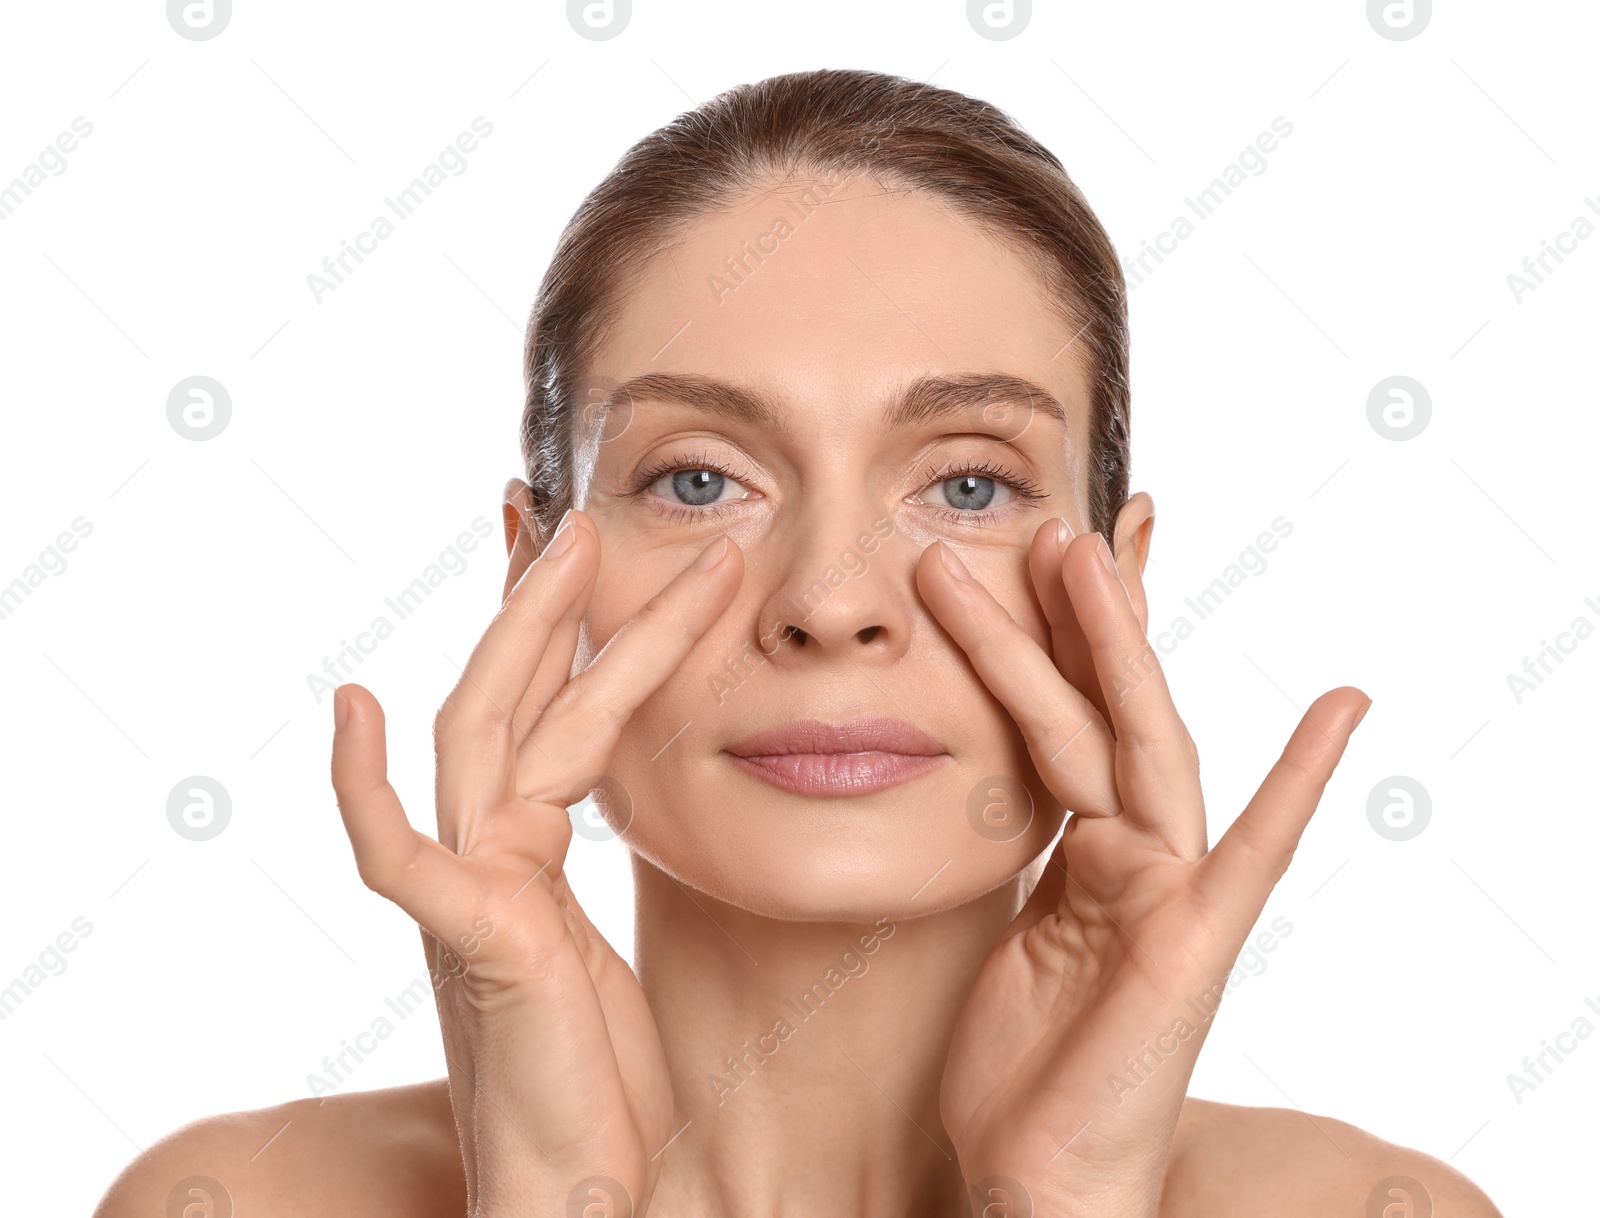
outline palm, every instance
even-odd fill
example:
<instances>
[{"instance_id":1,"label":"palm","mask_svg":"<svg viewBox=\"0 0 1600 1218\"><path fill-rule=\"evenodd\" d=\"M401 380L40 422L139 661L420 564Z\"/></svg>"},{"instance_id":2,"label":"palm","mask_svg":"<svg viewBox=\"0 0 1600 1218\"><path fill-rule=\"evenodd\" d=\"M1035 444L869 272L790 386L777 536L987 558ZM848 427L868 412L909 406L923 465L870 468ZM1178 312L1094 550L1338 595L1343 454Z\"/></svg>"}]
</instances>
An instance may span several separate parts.
<instances>
[{"instance_id":1,"label":"palm","mask_svg":"<svg viewBox=\"0 0 1600 1218\"><path fill-rule=\"evenodd\" d=\"M508 930L498 952L447 953L431 935L423 935L434 977L458 977L460 984L440 989L441 1000L487 1013L525 1001L529 968L542 967L581 991L576 1008L597 1006L603 1019L579 1021L563 1048L573 1068L591 1083L585 1090L543 1095L541 1124L568 1138L573 1130L604 1128L618 1161L633 1163L642 1177L652 1153L667 1141L674 1104L669 1075L656 1024L635 974L585 914L562 869L572 833L566 808L522 800L517 814L499 822L501 829L461 853L461 886L491 925ZM503 832L506 822L550 826L550 835ZM463 1021L444 1020L447 1052L462 1066L448 1031ZM535 1145L549 1149L543 1133L527 1130ZM513 1072L520 1066L514 1057L506 1063Z\"/></svg>"},{"instance_id":2,"label":"palm","mask_svg":"<svg viewBox=\"0 0 1600 1218\"><path fill-rule=\"evenodd\" d=\"M1123 1057L1138 1054L1142 1014L1179 1007L1185 996L1204 990L1216 955L1214 934L1196 915L1189 887L1193 865L1144 840L1121 819L1073 818L1048 864L1031 908L993 950L980 971L953 1037L946 1068L943 1102L947 1130L958 1146L980 1137L1003 1139L1012 1152L1037 1142L1026 1154L1050 1159L1068 1142L1073 1154L1120 1152L1104 1118L1117 1104L1106 1075L1119 1071ZM1097 1121L1103 1127L1085 1141Z\"/></svg>"},{"instance_id":3,"label":"palm","mask_svg":"<svg viewBox=\"0 0 1600 1218\"><path fill-rule=\"evenodd\" d=\"M1363 705L1349 689L1326 693L1313 704L1253 800L1214 849L1208 852L1196 753L1143 633L1143 596L1135 568L1117 573L1102 564L1098 537L1058 548L1048 524L1035 537L1028 563L1053 642L1048 655L979 584L939 576L936 561L919 565L919 585L928 603L967 653L985 683L1017 720L1039 775L1071 816L1033 894L986 959L954 1031L941 1089L941 1113L969 1181L997 1176L1032 1192L1035 1212L1152 1211L1193 1065L1232 963L1291 854Z\"/></svg>"},{"instance_id":4,"label":"palm","mask_svg":"<svg viewBox=\"0 0 1600 1218\"><path fill-rule=\"evenodd\" d=\"M628 716L664 681L735 592L743 566L725 559L685 571L644 607L576 677L572 675L578 632L599 568L599 536L585 516L570 514L571 543L529 567L486 632L436 721L438 840L412 828L388 779L383 713L369 691L347 684L336 693L346 707L336 732L332 776L363 881L405 909L421 927L436 990L472 1212L512 1212L554 1204L632 1212L645 1205L660 1169L659 1151L671 1138L674 1100L657 1027L635 974L595 929L567 882L564 866L573 831L568 812L604 774Z\"/></svg>"}]
</instances>

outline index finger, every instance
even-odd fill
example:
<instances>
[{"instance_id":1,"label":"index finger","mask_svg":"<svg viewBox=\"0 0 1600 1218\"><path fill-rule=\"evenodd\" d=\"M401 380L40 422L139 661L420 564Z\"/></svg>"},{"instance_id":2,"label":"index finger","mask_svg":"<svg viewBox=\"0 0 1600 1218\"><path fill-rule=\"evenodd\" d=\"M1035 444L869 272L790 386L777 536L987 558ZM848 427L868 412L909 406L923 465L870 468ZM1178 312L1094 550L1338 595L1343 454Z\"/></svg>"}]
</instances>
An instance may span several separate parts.
<instances>
[{"instance_id":1,"label":"index finger","mask_svg":"<svg viewBox=\"0 0 1600 1218\"><path fill-rule=\"evenodd\" d=\"M676 670L706 630L727 607L743 579L743 558L738 546L725 535L714 540L612 637L591 664L565 685L551 701L517 756L517 790L526 797L566 805L575 781L602 772L625 724L639 706Z\"/></svg>"}]
</instances>

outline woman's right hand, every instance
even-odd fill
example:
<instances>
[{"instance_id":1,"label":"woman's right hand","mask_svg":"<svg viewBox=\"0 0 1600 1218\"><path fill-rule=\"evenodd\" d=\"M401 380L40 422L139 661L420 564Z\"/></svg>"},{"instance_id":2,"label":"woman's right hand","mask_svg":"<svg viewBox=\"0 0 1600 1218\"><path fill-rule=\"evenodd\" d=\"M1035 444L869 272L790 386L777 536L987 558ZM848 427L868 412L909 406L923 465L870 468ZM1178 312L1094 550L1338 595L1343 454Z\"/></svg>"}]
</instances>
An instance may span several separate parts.
<instances>
[{"instance_id":1,"label":"woman's right hand","mask_svg":"<svg viewBox=\"0 0 1600 1218\"><path fill-rule=\"evenodd\" d=\"M370 691L351 683L336 690L332 780L362 881L406 911L423 931L446 1050L452 1104L465 1165L469 1215L483 1218L540 1213L581 1212L608 1199L607 1214L642 1216L660 1172L660 1152L674 1135L674 1097L656 1025L634 972L600 936L568 886L562 865L573 833L567 809L597 783L631 714L675 669L737 591L744 566L736 545L719 536L612 638L591 665L569 680L581 622L598 572L601 542L592 520L574 509L507 597L435 720L437 840L412 828L387 777L384 714Z\"/></svg>"}]
</instances>

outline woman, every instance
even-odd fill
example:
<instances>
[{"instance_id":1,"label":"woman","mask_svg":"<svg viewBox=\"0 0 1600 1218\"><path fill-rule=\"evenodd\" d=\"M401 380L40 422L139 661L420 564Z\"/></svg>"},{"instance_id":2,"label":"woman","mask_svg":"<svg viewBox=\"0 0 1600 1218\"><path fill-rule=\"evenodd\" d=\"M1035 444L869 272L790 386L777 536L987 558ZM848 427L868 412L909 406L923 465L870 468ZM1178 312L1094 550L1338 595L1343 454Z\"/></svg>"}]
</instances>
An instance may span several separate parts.
<instances>
[{"instance_id":1,"label":"woman","mask_svg":"<svg viewBox=\"0 0 1600 1218\"><path fill-rule=\"evenodd\" d=\"M1128 494L1127 344L1123 276L1106 234L1055 158L988 104L895 77L840 71L796 74L733 90L641 141L587 199L563 235L528 328L523 480L505 489L506 598L436 720L438 841L412 830L387 779L383 713L371 692L349 683L336 696L332 779L363 880L422 926L443 1028L449 1080L216 1118L180 1130L126 1171L100 1208L106 1218L190 1204L257 1214L909 1215L1496 1214L1484 1194L1445 1164L1324 1117L1188 1100L1185 1088L1229 974L1369 699L1345 686L1315 700L1255 796L1209 852L1194 748L1147 640L1143 573L1155 518L1148 494ZM588 792L631 850L638 906L634 968L600 938L564 879L570 808Z\"/></svg>"}]
</instances>

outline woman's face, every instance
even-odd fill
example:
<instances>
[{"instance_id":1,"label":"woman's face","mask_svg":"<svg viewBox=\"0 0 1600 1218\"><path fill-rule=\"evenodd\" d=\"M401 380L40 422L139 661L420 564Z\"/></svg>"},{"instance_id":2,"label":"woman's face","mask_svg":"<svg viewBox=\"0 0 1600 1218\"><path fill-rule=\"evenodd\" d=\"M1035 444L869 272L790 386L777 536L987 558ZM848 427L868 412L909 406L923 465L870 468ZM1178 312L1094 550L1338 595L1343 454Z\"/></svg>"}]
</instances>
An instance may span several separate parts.
<instances>
[{"instance_id":1,"label":"woman's face","mask_svg":"<svg viewBox=\"0 0 1600 1218\"><path fill-rule=\"evenodd\" d=\"M927 197L842 178L791 181L701 221L645 268L593 363L593 384L634 383L580 454L578 504L597 524L603 553L578 658L585 662L711 540L725 533L743 550L745 571L738 595L671 678L631 717L608 772L633 804L624 836L635 851L684 884L759 914L802 920L916 916L974 899L1014 877L1051 842L1063 815L1037 777L1017 727L919 597L913 571L926 546L942 539L1044 649L1050 637L1029 582L1026 551L1041 524L1063 514L1078 531L1087 525L1083 475L1089 395L1080 346L1029 263L973 223ZM742 740L804 719L836 724L862 717L904 721L934 744L930 754L890 765L868 736L860 758L736 756Z\"/></svg>"}]
</instances>

